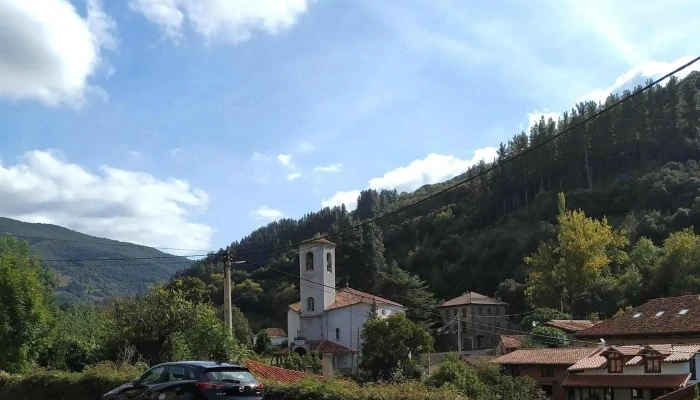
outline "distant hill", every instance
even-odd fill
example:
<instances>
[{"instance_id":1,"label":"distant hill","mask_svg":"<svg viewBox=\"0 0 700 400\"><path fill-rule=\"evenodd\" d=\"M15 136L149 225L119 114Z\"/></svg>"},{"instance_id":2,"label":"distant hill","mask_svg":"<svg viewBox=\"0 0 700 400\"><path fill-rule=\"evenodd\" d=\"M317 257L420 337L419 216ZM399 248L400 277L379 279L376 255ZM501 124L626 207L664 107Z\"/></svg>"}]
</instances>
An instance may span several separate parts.
<instances>
[{"instance_id":1,"label":"distant hill","mask_svg":"<svg viewBox=\"0 0 700 400\"><path fill-rule=\"evenodd\" d=\"M63 303L81 300L96 301L108 296L132 294L143 291L151 284L161 281L167 281L175 271L186 267L193 262L183 257L170 257L171 255L149 247L86 235L57 225L28 223L0 217L0 234L10 233L29 243L42 260L131 259L127 261L74 261L68 262L44 261L43 265L48 267L55 272L59 286L56 294L57 302ZM135 258L147 258L160 257L162 258L133 260Z\"/></svg>"}]
</instances>

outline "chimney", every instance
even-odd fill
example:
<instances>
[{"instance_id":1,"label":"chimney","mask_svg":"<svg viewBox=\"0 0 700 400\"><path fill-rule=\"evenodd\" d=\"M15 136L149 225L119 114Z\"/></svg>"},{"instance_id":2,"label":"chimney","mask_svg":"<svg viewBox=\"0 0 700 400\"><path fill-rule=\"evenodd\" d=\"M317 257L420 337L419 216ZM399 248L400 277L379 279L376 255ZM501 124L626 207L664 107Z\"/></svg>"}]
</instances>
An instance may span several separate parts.
<instances>
[{"instance_id":1,"label":"chimney","mask_svg":"<svg viewBox=\"0 0 700 400\"><path fill-rule=\"evenodd\" d=\"M599 342L598 341L598 346L599 350L603 351L606 347L606 343L605 340L601 338Z\"/></svg>"}]
</instances>

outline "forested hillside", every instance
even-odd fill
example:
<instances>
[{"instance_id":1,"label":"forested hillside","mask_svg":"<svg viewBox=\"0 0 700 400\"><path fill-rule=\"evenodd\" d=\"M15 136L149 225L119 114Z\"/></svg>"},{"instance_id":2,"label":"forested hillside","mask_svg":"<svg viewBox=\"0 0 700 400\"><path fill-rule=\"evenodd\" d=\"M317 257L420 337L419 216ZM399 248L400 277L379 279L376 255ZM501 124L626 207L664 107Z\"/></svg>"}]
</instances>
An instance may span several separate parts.
<instances>
[{"instance_id":1,"label":"forested hillside","mask_svg":"<svg viewBox=\"0 0 700 400\"><path fill-rule=\"evenodd\" d=\"M556 217L601 224L602 229L620 243L622 255L610 255L611 243L601 243L601 257L607 262L596 266L595 272L578 278L576 292L549 296L549 301L559 296L575 317L584 317L593 312L607 317L629 304L635 304L648 298L690 291L700 292L700 280L676 278L700 270L700 241L690 230L666 240L670 234L688 228L700 231L700 114L700 81L696 72L682 81L672 78L668 84L648 90L588 123L533 150L523 152L531 146L537 146L631 93L611 94L604 104L578 103L557 121L541 119L529 132L521 132L506 143L501 143L497 160L485 160L449 182L426 186L413 193L366 190L359 196L357 210L349 211L342 207L326 208L297 220L285 219L269 224L230 246L233 252L292 274L298 274L297 260L292 248L255 252L301 241L319 233L330 233L399 208L465 178L475 178L460 187L369 225L329 238L336 242L338 283L383 296L414 307L433 308L439 298L449 298L470 290L489 295L499 294L511 304L511 312L518 312L531 305L551 305L528 289L528 275L543 259L525 262L526 257L538 251L539 244L548 244L553 270L567 241ZM253 265L236 266L234 302L251 317L251 325L284 325L285 305L298 300L297 279ZM212 285L221 285L217 254L211 256L179 274L195 276ZM565 192L567 209L581 209L585 214L562 215L557 206L557 194ZM574 238L586 239L587 229L572 225ZM501 166L496 165L515 156L513 160ZM673 251L688 251L681 257Z\"/></svg>"},{"instance_id":2,"label":"forested hillside","mask_svg":"<svg viewBox=\"0 0 700 400\"><path fill-rule=\"evenodd\" d=\"M142 292L151 284L162 281L167 281L175 271L192 263L186 258L174 257L149 247L90 236L55 225L27 223L0 217L0 235L8 233L28 242L42 260L72 260L70 261L44 261L44 266L48 267L55 273L57 284L56 298L59 303L71 302L77 300L99 300L109 296L134 294ZM126 260L94 261L78 261L85 259L104 259L125 259ZM137 259L150 257L154 259Z\"/></svg>"}]
</instances>

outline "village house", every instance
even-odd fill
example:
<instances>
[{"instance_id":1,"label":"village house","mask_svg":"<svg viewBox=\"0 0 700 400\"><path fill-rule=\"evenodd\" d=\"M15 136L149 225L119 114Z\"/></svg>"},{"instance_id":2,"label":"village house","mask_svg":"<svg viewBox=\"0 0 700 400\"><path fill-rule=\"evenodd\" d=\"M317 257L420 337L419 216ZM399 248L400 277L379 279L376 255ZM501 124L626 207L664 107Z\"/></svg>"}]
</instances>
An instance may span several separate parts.
<instances>
[{"instance_id":1,"label":"village house","mask_svg":"<svg viewBox=\"0 0 700 400\"><path fill-rule=\"evenodd\" d=\"M443 322L447 327L448 332L451 336L448 341L455 344L453 350L465 351L487 349L493 349L496 345L503 330L519 330L518 326L507 319L507 303L475 292L468 292L456 298L442 302L439 306L439 311L443 318Z\"/></svg>"},{"instance_id":2,"label":"village house","mask_svg":"<svg viewBox=\"0 0 700 400\"><path fill-rule=\"evenodd\" d=\"M279 328L266 328L267 333L271 340L272 346L280 347L286 344L288 340L287 335L283 329ZM257 335L253 335L253 345L255 345L257 341Z\"/></svg>"},{"instance_id":3,"label":"village house","mask_svg":"<svg viewBox=\"0 0 700 400\"><path fill-rule=\"evenodd\" d=\"M700 295L685 295L673 297L653 299L642 305L612 318L600 322L575 333L574 338L579 341L578 344L597 342L602 338L607 344L614 345L676 344L700 344Z\"/></svg>"},{"instance_id":4,"label":"village house","mask_svg":"<svg viewBox=\"0 0 700 400\"><path fill-rule=\"evenodd\" d=\"M528 338L528 335L510 335L500 334L498 342L494 350L495 356L501 356L509 353L518 349L522 341Z\"/></svg>"},{"instance_id":5,"label":"village house","mask_svg":"<svg viewBox=\"0 0 700 400\"><path fill-rule=\"evenodd\" d=\"M574 335L578 332L588 328L598 323L600 321L596 318L595 320L562 320L554 319L556 320L551 320L545 323L546 326L553 327L561 330L565 332L570 342L575 340Z\"/></svg>"},{"instance_id":6,"label":"village house","mask_svg":"<svg viewBox=\"0 0 700 400\"><path fill-rule=\"evenodd\" d=\"M567 390L567 400L577 400L594 399L607 400L656 399L664 395L697 382L697 362L700 345L684 345L657 344L641 346L613 346L605 347L583 358L567 369L568 375L560 385Z\"/></svg>"},{"instance_id":7,"label":"village house","mask_svg":"<svg viewBox=\"0 0 700 400\"><path fill-rule=\"evenodd\" d=\"M363 325L371 315L373 307L376 307L377 316L381 318L398 313L405 313L405 309L401 304L349 288L336 289L335 244L325 239L312 239L301 244L299 248L300 272L300 301L289 306L287 332L290 336L289 349L299 355L312 354L321 357L324 370L331 368L342 373L355 372L361 351L361 343L360 339Z\"/></svg>"},{"instance_id":8,"label":"village house","mask_svg":"<svg viewBox=\"0 0 700 400\"><path fill-rule=\"evenodd\" d=\"M536 381L541 389L553 400L569 400L566 396L566 391L561 387L561 383L568 377L567 369L581 360L599 350L596 348L550 348L546 349L523 349L514 351L497 358L492 361L504 367L505 372L513 376L527 376Z\"/></svg>"}]
</instances>

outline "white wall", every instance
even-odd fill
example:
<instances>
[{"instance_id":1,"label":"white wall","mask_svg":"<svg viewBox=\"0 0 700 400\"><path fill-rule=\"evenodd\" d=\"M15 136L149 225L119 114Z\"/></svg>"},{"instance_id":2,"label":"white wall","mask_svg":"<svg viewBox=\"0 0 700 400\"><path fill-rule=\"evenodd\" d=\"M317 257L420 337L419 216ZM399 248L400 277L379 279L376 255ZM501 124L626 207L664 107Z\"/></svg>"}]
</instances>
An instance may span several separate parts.
<instances>
[{"instance_id":1,"label":"white wall","mask_svg":"<svg viewBox=\"0 0 700 400\"><path fill-rule=\"evenodd\" d=\"M299 336L300 329L300 315L295 311L291 309L288 309L287 318L287 332L290 342L294 340L295 337Z\"/></svg>"},{"instance_id":2,"label":"white wall","mask_svg":"<svg viewBox=\"0 0 700 400\"><path fill-rule=\"evenodd\" d=\"M275 346L279 346L288 341L288 338L286 337L282 337L274 336L276 337L271 337L271 343Z\"/></svg>"}]
</instances>

